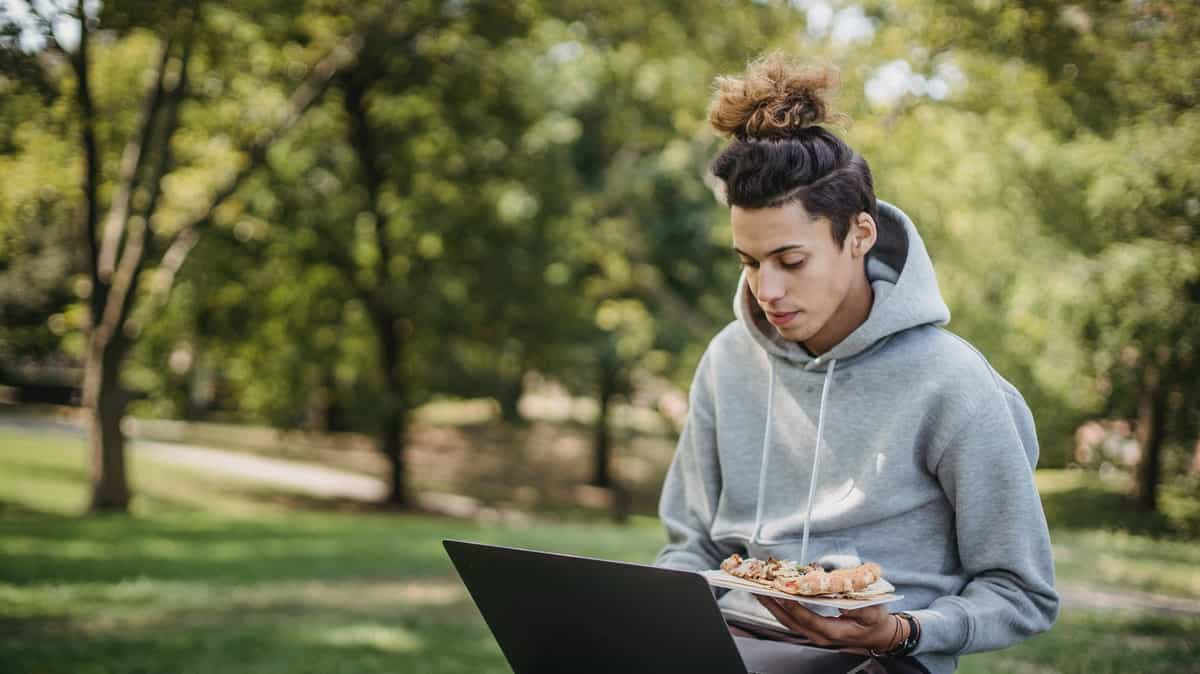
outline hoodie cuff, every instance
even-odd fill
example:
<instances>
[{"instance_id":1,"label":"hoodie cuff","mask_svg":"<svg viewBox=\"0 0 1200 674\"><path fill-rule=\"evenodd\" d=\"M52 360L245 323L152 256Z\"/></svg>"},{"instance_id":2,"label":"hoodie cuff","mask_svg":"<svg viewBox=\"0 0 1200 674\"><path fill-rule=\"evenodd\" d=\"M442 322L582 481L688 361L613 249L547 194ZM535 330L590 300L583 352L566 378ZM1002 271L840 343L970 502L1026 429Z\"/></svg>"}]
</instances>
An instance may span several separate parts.
<instances>
[{"instance_id":1,"label":"hoodie cuff","mask_svg":"<svg viewBox=\"0 0 1200 674\"><path fill-rule=\"evenodd\" d=\"M950 603L943 602L936 608L908 611L920 622L921 637L913 654L935 653L958 654L966 648L970 637L970 618L964 610Z\"/></svg>"}]
</instances>

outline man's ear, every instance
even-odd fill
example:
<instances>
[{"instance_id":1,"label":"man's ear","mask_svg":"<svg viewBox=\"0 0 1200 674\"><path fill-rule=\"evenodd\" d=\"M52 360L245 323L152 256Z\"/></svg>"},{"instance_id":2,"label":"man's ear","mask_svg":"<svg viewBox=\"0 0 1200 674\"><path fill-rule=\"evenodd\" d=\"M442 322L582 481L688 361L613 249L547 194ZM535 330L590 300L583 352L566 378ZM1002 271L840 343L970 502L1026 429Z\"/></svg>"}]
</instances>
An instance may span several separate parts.
<instances>
[{"instance_id":1,"label":"man's ear","mask_svg":"<svg viewBox=\"0 0 1200 674\"><path fill-rule=\"evenodd\" d=\"M877 225L872 216L865 212L860 212L851 221L847 237L847 243L850 247L852 257L865 257L873 247L878 237Z\"/></svg>"}]
</instances>

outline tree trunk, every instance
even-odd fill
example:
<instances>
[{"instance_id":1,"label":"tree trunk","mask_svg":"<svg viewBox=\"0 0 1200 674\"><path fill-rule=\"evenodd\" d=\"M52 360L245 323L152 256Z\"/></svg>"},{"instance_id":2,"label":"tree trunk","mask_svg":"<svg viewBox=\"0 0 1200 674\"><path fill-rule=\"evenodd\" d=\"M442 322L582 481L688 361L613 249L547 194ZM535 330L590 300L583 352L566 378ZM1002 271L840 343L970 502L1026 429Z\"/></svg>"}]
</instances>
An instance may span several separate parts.
<instances>
[{"instance_id":1,"label":"tree trunk","mask_svg":"<svg viewBox=\"0 0 1200 674\"><path fill-rule=\"evenodd\" d=\"M398 509L406 508L409 504L405 458L405 450L408 418L407 399L407 384L403 371L403 343L398 328L398 319L386 314L377 318L376 327L379 340L381 364L383 370L386 389L380 429L379 447L389 461L391 472L390 490L386 501L389 506Z\"/></svg>"},{"instance_id":2,"label":"tree trunk","mask_svg":"<svg viewBox=\"0 0 1200 674\"><path fill-rule=\"evenodd\" d=\"M520 424L523 420L519 408L519 403L524 391L524 376L521 372L504 387L499 396L502 417L503 421L509 424Z\"/></svg>"},{"instance_id":3,"label":"tree trunk","mask_svg":"<svg viewBox=\"0 0 1200 674\"><path fill-rule=\"evenodd\" d=\"M1189 475L1200 475L1200 439L1198 439L1195 444L1189 471Z\"/></svg>"},{"instance_id":4,"label":"tree trunk","mask_svg":"<svg viewBox=\"0 0 1200 674\"><path fill-rule=\"evenodd\" d=\"M600 363L599 412L596 420L593 455L594 459L592 485L605 488L613 486L610 471L611 447L611 437L609 420L611 400L617 391L618 375L617 365L608 358L602 358Z\"/></svg>"},{"instance_id":5,"label":"tree trunk","mask_svg":"<svg viewBox=\"0 0 1200 674\"><path fill-rule=\"evenodd\" d=\"M92 513L127 511L130 497L125 464L124 441L121 424L126 404L126 397L120 382L121 367L124 356L123 337L116 335L106 341L93 332L85 368L83 398L91 421L89 433L89 451L91 459L91 500L89 508Z\"/></svg>"},{"instance_id":6,"label":"tree trunk","mask_svg":"<svg viewBox=\"0 0 1200 674\"><path fill-rule=\"evenodd\" d=\"M1143 375L1143 386L1139 401L1136 437L1139 444L1141 457L1137 469L1136 492L1136 501L1141 509L1152 512L1157 510L1157 487L1160 479L1161 465L1161 451L1165 429L1166 396L1160 383L1157 369L1153 366L1148 366Z\"/></svg>"},{"instance_id":7,"label":"tree trunk","mask_svg":"<svg viewBox=\"0 0 1200 674\"><path fill-rule=\"evenodd\" d=\"M309 432L326 433L336 430L335 425L334 413L336 390L336 384L333 379L331 367L322 367L318 375L313 382L306 403L305 427Z\"/></svg>"},{"instance_id":8,"label":"tree trunk","mask_svg":"<svg viewBox=\"0 0 1200 674\"><path fill-rule=\"evenodd\" d=\"M390 487L386 502L390 506L397 509L403 509L409 506L409 501L406 486L407 478L404 452L405 448L406 422L406 414L402 411L390 411L385 415L381 440L381 447L390 464Z\"/></svg>"},{"instance_id":9,"label":"tree trunk","mask_svg":"<svg viewBox=\"0 0 1200 674\"><path fill-rule=\"evenodd\" d=\"M367 207L372 216L378 256L375 270L377 281L374 289L356 288L370 307L379 342L381 367L384 373L385 397L380 423L379 447L391 465L391 481L387 504L396 509L406 508L409 504L406 482L405 450L408 419L407 380L404 370L404 345L400 327L401 317L382 290L391 287L391 244L386 231L387 218L380 208L380 194L384 186L384 174L380 164L367 110L367 92L376 74L364 63L342 77L343 107L350 120L349 139L361 166L367 194ZM353 267L349 267L349 275L353 279Z\"/></svg>"}]
</instances>

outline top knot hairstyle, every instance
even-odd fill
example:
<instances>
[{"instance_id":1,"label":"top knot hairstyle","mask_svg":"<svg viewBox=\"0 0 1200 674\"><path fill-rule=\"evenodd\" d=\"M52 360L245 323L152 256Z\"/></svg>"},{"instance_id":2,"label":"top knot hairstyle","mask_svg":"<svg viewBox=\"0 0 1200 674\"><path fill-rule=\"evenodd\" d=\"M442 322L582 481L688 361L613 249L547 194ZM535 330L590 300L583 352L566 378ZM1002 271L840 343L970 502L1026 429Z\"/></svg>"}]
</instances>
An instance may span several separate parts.
<instances>
[{"instance_id":1,"label":"top knot hairstyle","mask_svg":"<svg viewBox=\"0 0 1200 674\"><path fill-rule=\"evenodd\" d=\"M812 217L827 217L831 222L834 241L842 246L853 218L864 212L878 220L872 177L867 161L824 126L848 118L832 112L827 97L838 81L833 68L805 66L777 51L752 62L741 75L718 77L708 119L716 131L733 139L712 162L711 172L724 183L726 204L748 209L772 208L797 200Z\"/></svg>"}]
</instances>

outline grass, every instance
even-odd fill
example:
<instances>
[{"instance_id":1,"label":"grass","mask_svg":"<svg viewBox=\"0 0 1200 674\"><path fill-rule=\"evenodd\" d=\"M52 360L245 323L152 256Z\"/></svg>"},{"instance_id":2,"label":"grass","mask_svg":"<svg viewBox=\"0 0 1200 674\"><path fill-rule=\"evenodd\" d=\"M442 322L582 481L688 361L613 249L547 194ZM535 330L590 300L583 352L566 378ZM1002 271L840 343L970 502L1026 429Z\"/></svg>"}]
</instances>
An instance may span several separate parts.
<instances>
[{"instance_id":1,"label":"grass","mask_svg":"<svg viewBox=\"0 0 1200 674\"><path fill-rule=\"evenodd\" d=\"M45 672L235 671L246 672L502 672L499 654L444 557L439 539L455 537L613 557L648 560L657 545L657 531L645 526L626 530L577 524L543 528L484 528L466 523L407 516L302 514L258 519L189 513L93 521L30 513L8 514L0 530L0 621L0 671Z\"/></svg>"},{"instance_id":2,"label":"grass","mask_svg":"<svg viewBox=\"0 0 1200 674\"><path fill-rule=\"evenodd\" d=\"M1052 629L1013 648L997 652L967 656L961 660L959 672L963 674L1036 674L1058 672L1075 672L1091 674L1121 674L1136 672L1144 674L1200 672L1200 619L1151 616L1147 614L1074 610L1065 609Z\"/></svg>"},{"instance_id":3,"label":"grass","mask_svg":"<svg viewBox=\"0 0 1200 674\"><path fill-rule=\"evenodd\" d=\"M637 516L624 528L597 521L560 521L521 526L484 525L444 518L362 512L295 511L281 494L132 457L131 474L138 491L130 517L79 518L86 485L82 444L72 436L0 429L0 672L57 673L213 672L232 671L258 674L320 672L502 673L509 670L440 548L441 538L462 538L636 561L648 561L662 542L655 520ZM1052 631L1003 652L968 656L962 660L962 672L1200 672L1200 619L1067 608ZM1072 520L1053 529L1061 580L1082 583L1118 578L1144 589L1200 597L1193 570L1200 567L1200 543L1160 538ZM1107 489L1078 475L1061 472L1040 476L1051 518L1064 517L1073 499L1104 499L1092 492Z\"/></svg>"},{"instance_id":4,"label":"grass","mask_svg":"<svg viewBox=\"0 0 1200 674\"><path fill-rule=\"evenodd\" d=\"M1051 524L1057 572L1060 581L1091 584L1114 590L1132 590L1200 599L1200 541L1182 534L1194 530L1194 524L1175 521L1160 513L1144 513L1135 508L1125 494L1128 485L1121 482L1107 482L1085 471L1056 470L1038 472L1038 484L1048 520Z\"/></svg>"}]
</instances>

